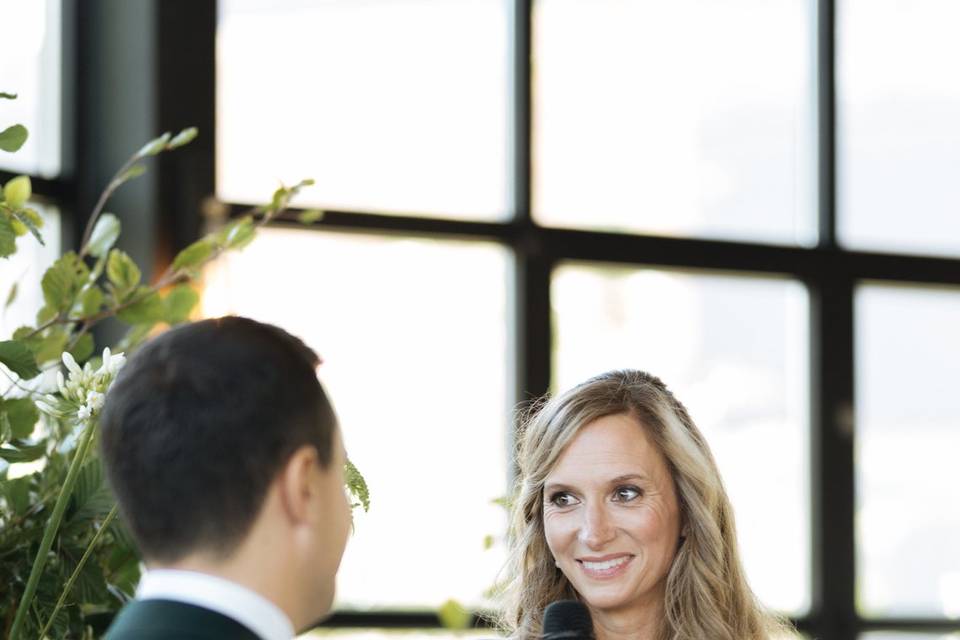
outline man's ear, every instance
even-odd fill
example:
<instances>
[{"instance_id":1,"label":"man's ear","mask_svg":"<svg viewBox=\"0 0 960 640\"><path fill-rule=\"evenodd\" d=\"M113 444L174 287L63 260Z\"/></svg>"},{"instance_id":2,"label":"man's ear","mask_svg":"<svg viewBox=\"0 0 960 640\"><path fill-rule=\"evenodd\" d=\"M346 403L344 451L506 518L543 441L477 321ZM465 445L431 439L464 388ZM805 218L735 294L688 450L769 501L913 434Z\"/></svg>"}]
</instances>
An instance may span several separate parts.
<instances>
[{"instance_id":1,"label":"man's ear","mask_svg":"<svg viewBox=\"0 0 960 640\"><path fill-rule=\"evenodd\" d=\"M321 470L316 449L310 445L304 445L299 448L290 456L278 475L277 480L277 486L281 504L285 512L292 522L299 523L309 520L315 507L320 489L319 479Z\"/></svg>"}]
</instances>

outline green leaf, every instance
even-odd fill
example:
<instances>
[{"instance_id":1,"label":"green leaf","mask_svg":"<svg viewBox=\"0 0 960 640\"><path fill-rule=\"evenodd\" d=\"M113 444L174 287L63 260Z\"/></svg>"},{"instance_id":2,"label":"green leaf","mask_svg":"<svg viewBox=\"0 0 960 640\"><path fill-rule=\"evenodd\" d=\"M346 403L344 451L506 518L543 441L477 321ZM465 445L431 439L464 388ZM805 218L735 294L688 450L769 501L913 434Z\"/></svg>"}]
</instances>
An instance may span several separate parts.
<instances>
[{"instance_id":1,"label":"green leaf","mask_svg":"<svg viewBox=\"0 0 960 640\"><path fill-rule=\"evenodd\" d=\"M11 223L11 219L0 211L0 258L6 258L16 252L16 235Z\"/></svg>"},{"instance_id":2,"label":"green leaf","mask_svg":"<svg viewBox=\"0 0 960 640\"><path fill-rule=\"evenodd\" d=\"M149 322L147 323L131 326L123 338L117 343L115 348L117 352L127 352L131 351L138 346L148 337L150 332L156 324L155 322Z\"/></svg>"},{"instance_id":3,"label":"green leaf","mask_svg":"<svg viewBox=\"0 0 960 640\"><path fill-rule=\"evenodd\" d=\"M37 213L31 209L24 209L14 213L15 220L23 224L30 233L34 236L41 246L45 246L45 242L41 234L33 216L29 215L30 212Z\"/></svg>"},{"instance_id":4,"label":"green leaf","mask_svg":"<svg viewBox=\"0 0 960 640\"><path fill-rule=\"evenodd\" d=\"M231 249L239 250L245 247L255 238L256 232L255 226L251 218L244 218L239 220L229 228L226 239L225 246Z\"/></svg>"},{"instance_id":5,"label":"green leaf","mask_svg":"<svg viewBox=\"0 0 960 640\"><path fill-rule=\"evenodd\" d=\"M59 326L48 329L45 335L33 346L35 355L36 361L40 363L45 363L53 361L59 361L70 339L70 333L65 329Z\"/></svg>"},{"instance_id":6,"label":"green leaf","mask_svg":"<svg viewBox=\"0 0 960 640\"><path fill-rule=\"evenodd\" d=\"M39 413L33 401L28 398L15 398L11 399L0 399L0 409L9 421L12 439L24 439L30 436L39 418Z\"/></svg>"},{"instance_id":7,"label":"green leaf","mask_svg":"<svg viewBox=\"0 0 960 640\"><path fill-rule=\"evenodd\" d=\"M17 98L17 94L10 93L4 92L0 92L0 99L8 99L12 100Z\"/></svg>"},{"instance_id":8,"label":"green leaf","mask_svg":"<svg viewBox=\"0 0 960 640\"><path fill-rule=\"evenodd\" d=\"M72 524L80 523L85 527L89 527L89 521L106 516L113 506L114 499L105 481L103 470L99 459L93 458L80 469L71 499L68 505L63 527L68 528Z\"/></svg>"},{"instance_id":9,"label":"green leaf","mask_svg":"<svg viewBox=\"0 0 960 640\"><path fill-rule=\"evenodd\" d=\"M42 442L34 445L28 445L20 443L12 443L13 447L0 447L0 458L10 463L31 462L40 458L45 454L45 443Z\"/></svg>"},{"instance_id":10,"label":"green leaf","mask_svg":"<svg viewBox=\"0 0 960 640\"><path fill-rule=\"evenodd\" d=\"M118 249L114 249L110 251L106 269L108 279L115 289L118 302L122 302L130 292L134 290L140 282L141 274L139 267L126 253Z\"/></svg>"},{"instance_id":11,"label":"green leaf","mask_svg":"<svg viewBox=\"0 0 960 640\"><path fill-rule=\"evenodd\" d=\"M45 304L37 313L36 319L38 325L42 325L53 319L58 313L56 309Z\"/></svg>"},{"instance_id":12,"label":"green leaf","mask_svg":"<svg viewBox=\"0 0 960 640\"><path fill-rule=\"evenodd\" d=\"M20 237L28 233L27 225L23 224L15 215L11 217L10 222L16 236Z\"/></svg>"},{"instance_id":13,"label":"green leaf","mask_svg":"<svg viewBox=\"0 0 960 640\"><path fill-rule=\"evenodd\" d=\"M167 146L167 148L172 150L187 144L197 137L198 131L196 127L190 127L181 131L171 140Z\"/></svg>"},{"instance_id":14,"label":"green leaf","mask_svg":"<svg viewBox=\"0 0 960 640\"><path fill-rule=\"evenodd\" d=\"M29 208L24 208L20 213L24 214L33 224L38 229L44 227L44 220L42 216L35 209Z\"/></svg>"},{"instance_id":15,"label":"green leaf","mask_svg":"<svg viewBox=\"0 0 960 640\"><path fill-rule=\"evenodd\" d=\"M86 333L81 336L69 351L76 361L81 364L87 360L93 353L95 349L95 344L92 334Z\"/></svg>"},{"instance_id":16,"label":"green leaf","mask_svg":"<svg viewBox=\"0 0 960 640\"><path fill-rule=\"evenodd\" d=\"M450 629L464 629L469 628L472 618L471 613L455 600L451 599L443 603L437 611L437 615L443 627Z\"/></svg>"},{"instance_id":17,"label":"green leaf","mask_svg":"<svg viewBox=\"0 0 960 640\"><path fill-rule=\"evenodd\" d=\"M12 437L13 428L7 414L0 408L0 444L9 441Z\"/></svg>"},{"instance_id":18,"label":"green leaf","mask_svg":"<svg viewBox=\"0 0 960 640\"><path fill-rule=\"evenodd\" d=\"M365 512L369 511L370 502L369 489L362 475L352 462L348 459L345 464L344 473L346 487L352 496L360 502L351 506L362 506Z\"/></svg>"},{"instance_id":19,"label":"green leaf","mask_svg":"<svg viewBox=\"0 0 960 640\"><path fill-rule=\"evenodd\" d=\"M489 534L484 536L483 543L483 548L485 551L490 549L494 546L495 542L495 537Z\"/></svg>"},{"instance_id":20,"label":"green leaf","mask_svg":"<svg viewBox=\"0 0 960 640\"><path fill-rule=\"evenodd\" d=\"M144 157L156 155L163 151L170 140L171 134L167 132L152 140L143 146L136 154L139 157Z\"/></svg>"},{"instance_id":21,"label":"green leaf","mask_svg":"<svg viewBox=\"0 0 960 640\"><path fill-rule=\"evenodd\" d=\"M7 206L12 209L20 209L32 195L32 185L29 176L17 176L5 184L3 188L3 194Z\"/></svg>"},{"instance_id":22,"label":"green leaf","mask_svg":"<svg viewBox=\"0 0 960 640\"><path fill-rule=\"evenodd\" d=\"M179 253L174 260L172 267L175 272L184 269L191 269L200 265L211 256L215 248L214 244L210 237L204 237L188 246Z\"/></svg>"},{"instance_id":23,"label":"green leaf","mask_svg":"<svg viewBox=\"0 0 960 640\"><path fill-rule=\"evenodd\" d=\"M33 354L27 346L20 341L12 340L0 341L0 362L17 375L24 380L32 379L40 373Z\"/></svg>"},{"instance_id":24,"label":"green leaf","mask_svg":"<svg viewBox=\"0 0 960 640\"><path fill-rule=\"evenodd\" d=\"M16 299L18 292L18 284L19 283L15 282L11 287L5 302L4 307L5 309L10 307Z\"/></svg>"},{"instance_id":25,"label":"green leaf","mask_svg":"<svg viewBox=\"0 0 960 640\"><path fill-rule=\"evenodd\" d=\"M284 203L289 197L289 190L285 187L280 187L274 192L269 209L275 212L283 207Z\"/></svg>"},{"instance_id":26,"label":"green leaf","mask_svg":"<svg viewBox=\"0 0 960 640\"><path fill-rule=\"evenodd\" d=\"M141 298L134 303L118 312L117 317L124 322L132 325L137 324L154 323L163 321L167 308L159 294L151 291L148 287L140 287L132 298Z\"/></svg>"},{"instance_id":27,"label":"green leaf","mask_svg":"<svg viewBox=\"0 0 960 640\"><path fill-rule=\"evenodd\" d=\"M71 595L75 598L78 604L100 602L108 598L106 579L102 570L94 560L95 556L91 556L81 569L71 591ZM58 614L64 611L62 608ZM88 528L91 523L87 523Z\"/></svg>"},{"instance_id":28,"label":"green leaf","mask_svg":"<svg viewBox=\"0 0 960 640\"><path fill-rule=\"evenodd\" d=\"M298 221L303 224L311 224L323 218L324 212L318 209L309 209L299 214Z\"/></svg>"},{"instance_id":29,"label":"green leaf","mask_svg":"<svg viewBox=\"0 0 960 640\"><path fill-rule=\"evenodd\" d=\"M90 238L87 249L90 254L95 257L100 257L108 253L115 243L121 232L121 225L119 220L113 213L103 213L98 219L95 225Z\"/></svg>"},{"instance_id":30,"label":"green leaf","mask_svg":"<svg viewBox=\"0 0 960 640\"><path fill-rule=\"evenodd\" d=\"M166 309L164 320L167 324L174 325L187 321L191 312L199 301L199 296L193 288L187 284L183 284L175 287L168 293L164 299Z\"/></svg>"},{"instance_id":31,"label":"green leaf","mask_svg":"<svg viewBox=\"0 0 960 640\"><path fill-rule=\"evenodd\" d=\"M213 239L219 247L238 249L247 244L255 235L255 227L253 217L248 214L231 222L222 228L213 235Z\"/></svg>"},{"instance_id":32,"label":"green leaf","mask_svg":"<svg viewBox=\"0 0 960 640\"><path fill-rule=\"evenodd\" d=\"M91 285L81 293L79 298L78 303L75 307L82 317L88 317L94 315L100 310L103 303L104 296L102 291L97 285Z\"/></svg>"},{"instance_id":33,"label":"green leaf","mask_svg":"<svg viewBox=\"0 0 960 640\"><path fill-rule=\"evenodd\" d=\"M19 150L28 138L28 131L23 125L17 124L9 127L0 132L0 147L3 151L12 152Z\"/></svg>"},{"instance_id":34,"label":"green leaf","mask_svg":"<svg viewBox=\"0 0 960 640\"><path fill-rule=\"evenodd\" d=\"M2 493L14 516L20 516L31 506L30 495L30 484L32 479L29 475L11 480L0 482L0 487L2 487Z\"/></svg>"},{"instance_id":35,"label":"green leaf","mask_svg":"<svg viewBox=\"0 0 960 640\"><path fill-rule=\"evenodd\" d=\"M28 335L34 332L34 328L27 326L21 326L14 331L12 335L13 339L19 341L25 340Z\"/></svg>"},{"instance_id":36,"label":"green leaf","mask_svg":"<svg viewBox=\"0 0 960 640\"><path fill-rule=\"evenodd\" d=\"M52 265L45 273L42 279L42 287L46 304L60 312L69 309L89 276L89 269L77 255L72 251L65 254Z\"/></svg>"}]
</instances>

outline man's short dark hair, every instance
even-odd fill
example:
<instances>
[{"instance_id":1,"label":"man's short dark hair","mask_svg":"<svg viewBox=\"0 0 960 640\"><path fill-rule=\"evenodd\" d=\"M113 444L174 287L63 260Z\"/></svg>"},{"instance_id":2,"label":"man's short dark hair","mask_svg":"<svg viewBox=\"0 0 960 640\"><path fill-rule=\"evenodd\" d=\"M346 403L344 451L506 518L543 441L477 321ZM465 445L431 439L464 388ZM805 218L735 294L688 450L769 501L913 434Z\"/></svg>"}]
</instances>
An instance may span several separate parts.
<instances>
[{"instance_id":1,"label":"man's short dark hair","mask_svg":"<svg viewBox=\"0 0 960 640\"><path fill-rule=\"evenodd\" d=\"M131 357L108 394L101 416L101 448L107 473L127 523L147 560L173 562L194 551L211 551L225 556L244 539L260 510L269 485L292 454L303 445L313 445L324 468L332 462L336 420L333 409L316 376L317 355L296 338L277 327L237 316L201 321L175 328L148 342Z\"/></svg>"}]
</instances>

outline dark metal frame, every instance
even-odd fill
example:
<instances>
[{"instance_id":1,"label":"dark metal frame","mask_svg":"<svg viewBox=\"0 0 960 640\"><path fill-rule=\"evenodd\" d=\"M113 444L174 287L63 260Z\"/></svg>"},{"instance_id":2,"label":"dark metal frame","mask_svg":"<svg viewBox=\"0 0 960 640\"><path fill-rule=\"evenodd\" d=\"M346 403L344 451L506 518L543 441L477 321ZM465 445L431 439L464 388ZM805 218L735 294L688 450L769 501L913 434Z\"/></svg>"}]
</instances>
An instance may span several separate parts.
<instances>
[{"instance_id":1,"label":"dark metal frame","mask_svg":"<svg viewBox=\"0 0 960 640\"><path fill-rule=\"evenodd\" d=\"M869 630L956 631L960 624L946 619L862 619L855 607L854 330L854 290L862 280L960 285L960 260L852 251L839 247L836 238L837 204L835 50L835 0L810 0L817 16L818 196L819 243L812 249L747 243L546 228L536 224L531 215L531 57L533 0L509 1L511 110L511 222L497 223L383 215L354 211L329 211L313 227L325 231L483 240L492 240L510 248L515 255L515 398L522 400L542 395L550 388L551 346L550 280L554 266L566 260L784 275L805 283L811 296L810 317L812 596L810 613L794 621L800 629L822 640L850 640ZM150 255L139 255L140 261L163 263L197 234L204 205L214 191L215 64L216 0L152 0L143 3L154 40L153 55L143 62L154 97L153 130L112 137L131 150L158 131L199 124L203 135L188 152L162 159L154 178L160 205L148 223L160 230ZM93 51L111 51L108 24L124 0L85 0L79 3L65 2L64 70L72 75L65 85L66 148L65 177L50 180L34 179L35 190L61 204L69 230L65 242L76 244L91 198L107 169L107 160L90 154L92 143L107 133L97 109L110 94L109 74L99 67ZM430 627L439 624L432 612L345 612L334 615L325 625L347 627ZM292 216L276 224L294 224ZM0 171L0 181L11 175Z\"/></svg>"}]
</instances>

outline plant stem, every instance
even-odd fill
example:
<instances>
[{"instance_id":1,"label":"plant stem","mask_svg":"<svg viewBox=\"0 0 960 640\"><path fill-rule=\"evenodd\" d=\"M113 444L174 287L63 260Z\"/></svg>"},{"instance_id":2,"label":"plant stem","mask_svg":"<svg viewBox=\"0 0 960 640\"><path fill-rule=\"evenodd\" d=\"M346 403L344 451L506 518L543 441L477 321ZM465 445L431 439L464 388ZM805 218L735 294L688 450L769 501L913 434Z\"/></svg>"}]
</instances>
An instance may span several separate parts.
<instances>
[{"instance_id":1,"label":"plant stem","mask_svg":"<svg viewBox=\"0 0 960 640\"><path fill-rule=\"evenodd\" d=\"M101 194L93 210L86 226L80 247L80 258L84 257L88 249L89 242L95 223L109 198L116 190L120 186L126 181L120 178L140 159L138 153L127 160L125 164L116 172L110 182Z\"/></svg>"},{"instance_id":2,"label":"plant stem","mask_svg":"<svg viewBox=\"0 0 960 640\"><path fill-rule=\"evenodd\" d=\"M91 421L88 425L77 448L51 516L47 523L42 540L33 564L24 593L19 603L12 628L8 640L16 640L27 615L36 592L47 558L60 525L67 505L77 479L79 471L91 445L97 422Z\"/></svg>"},{"instance_id":3,"label":"plant stem","mask_svg":"<svg viewBox=\"0 0 960 640\"><path fill-rule=\"evenodd\" d=\"M52 625L57 614L64 604L69 593L92 552L96 544L111 522L116 515L119 507L115 504L111 510L104 519L100 527L88 545L84 553L78 562L77 566L65 585L59 599L39 635L39 638L43 638Z\"/></svg>"}]
</instances>

